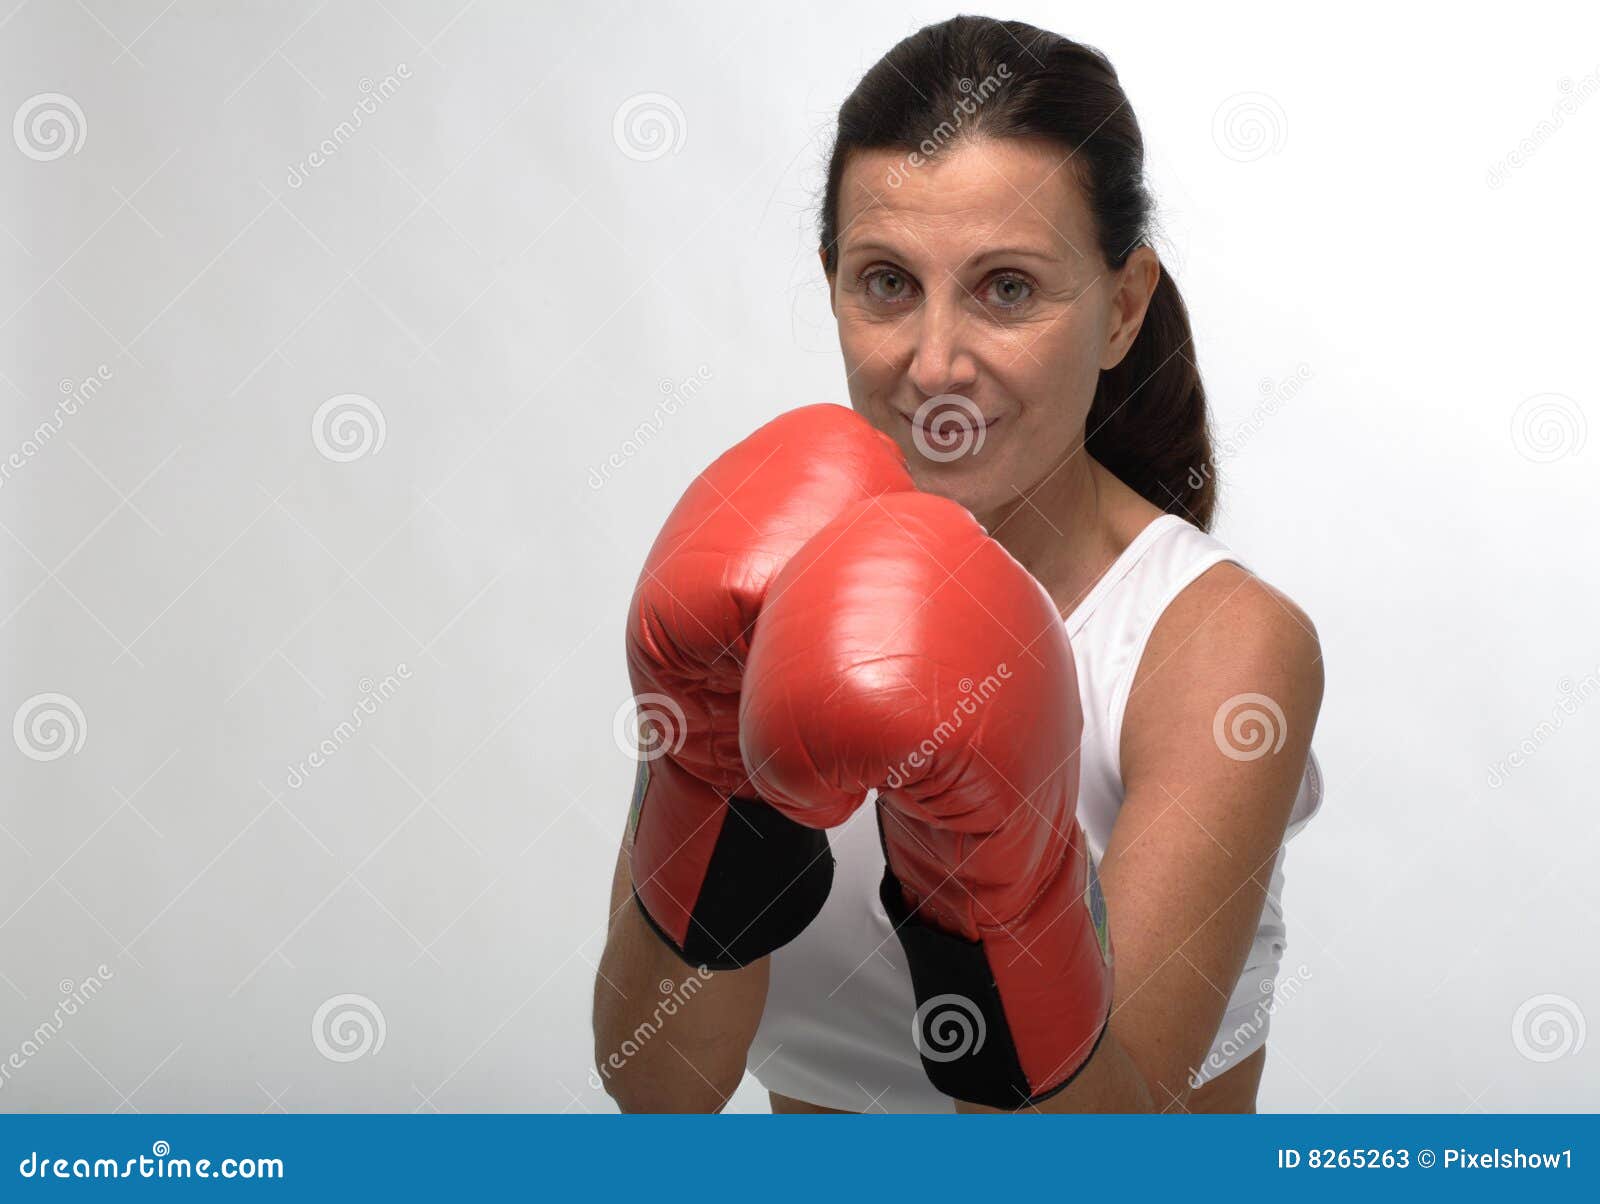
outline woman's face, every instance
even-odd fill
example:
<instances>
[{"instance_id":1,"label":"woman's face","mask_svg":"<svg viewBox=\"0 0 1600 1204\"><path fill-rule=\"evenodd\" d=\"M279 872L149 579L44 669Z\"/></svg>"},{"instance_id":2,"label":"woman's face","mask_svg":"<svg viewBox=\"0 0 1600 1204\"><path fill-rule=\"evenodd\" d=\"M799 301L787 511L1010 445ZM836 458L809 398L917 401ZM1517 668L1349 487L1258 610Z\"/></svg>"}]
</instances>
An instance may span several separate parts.
<instances>
[{"instance_id":1,"label":"woman's face","mask_svg":"<svg viewBox=\"0 0 1600 1204\"><path fill-rule=\"evenodd\" d=\"M1117 364L1136 332L1158 272L1154 253L1142 247L1118 273L1109 272L1098 248L1090 213L1062 150L1040 141L978 139L947 148L938 158L909 167L904 152L853 152L841 185L837 270L830 282L853 408L903 447L918 487L953 499L983 519L1044 480L1081 441L1100 370Z\"/></svg>"}]
</instances>

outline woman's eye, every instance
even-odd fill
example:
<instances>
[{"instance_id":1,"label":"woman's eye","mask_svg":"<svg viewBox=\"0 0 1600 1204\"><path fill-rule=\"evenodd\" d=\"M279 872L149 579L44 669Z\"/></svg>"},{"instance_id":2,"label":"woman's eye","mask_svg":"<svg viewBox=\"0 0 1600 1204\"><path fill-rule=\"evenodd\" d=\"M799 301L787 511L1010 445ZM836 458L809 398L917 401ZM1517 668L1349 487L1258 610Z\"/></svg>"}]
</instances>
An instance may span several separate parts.
<instances>
[{"instance_id":1,"label":"woman's eye","mask_svg":"<svg viewBox=\"0 0 1600 1204\"><path fill-rule=\"evenodd\" d=\"M897 269L879 267L867 270L860 275L859 282L871 300L885 304L894 304L908 300L913 296L915 285L908 275ZM1019 309L1031 300L1034 290L1032 282L1024 277L1012 274L995 276L988 284L986 302L1002 310Z\"/></svg>"},{"instance_id":2,"label":"woman's eye","mask_svg":"<svg viewBox=\"0 0 1600 1204\"><path fill-rule=\"evenodd\" d=\"M910 282L904 274L892 269L877 269L863 274L861 279L870 297L878 301L891 302L900 300L909 294Z\"/></svg>"},{"instance_id":3,"label":"woman's eye","mask_svg":"<svg viewBox=\"0 0 1600 1204\"><path fill-rule=\"evenodd\" d=\"M991 291L997 305L1002 308L1014 308L1023 304L1031 298L1033 287L1029 281L1017 276L1000 276L991 281Z\"/></svg>"}]
</instances>

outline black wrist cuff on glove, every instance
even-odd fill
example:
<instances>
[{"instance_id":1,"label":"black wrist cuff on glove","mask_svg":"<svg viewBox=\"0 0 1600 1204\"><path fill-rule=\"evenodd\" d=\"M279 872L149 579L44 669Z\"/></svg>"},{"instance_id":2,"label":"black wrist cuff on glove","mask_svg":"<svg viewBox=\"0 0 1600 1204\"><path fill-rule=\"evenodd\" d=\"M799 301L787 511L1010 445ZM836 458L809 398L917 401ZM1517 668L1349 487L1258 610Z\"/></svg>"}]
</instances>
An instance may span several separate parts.
<instances>
[{"instance_id":1,"label":"black wrist cuff on glove","mask_svg":"<svg viewBox=\"0 0 1600 1204\"><path fill-rule=\"evenodd\" d=\"M912 1027L926 1076L937 1090L954 1098L999 1109L1015 1110L1048 1099L1066 1087L1093 1057L1109 1024L1103 1025L1082 1065L1059 1084L1037 1094L1030 1094L984 945L944 931L924 922L906 906L899 881L887 867L880 885L880 899L905 952L918 1006Z\"/></svg>"},{"instance_id":2,"label":"black wrist cuff on glove","mask_svg":"<svg viewBox=\"0 0 1600 1204\"><path fill-rule=\"evenodd\" d=\"M689 965L714 970L738 969L764 957L796 938L820 912L832 887L834 862L825 830L803 827L760 800L732 797L690 918L689 930L682 948L662 931L634 892L634 900L656 934Z\"/></svg>"}]
</instances>

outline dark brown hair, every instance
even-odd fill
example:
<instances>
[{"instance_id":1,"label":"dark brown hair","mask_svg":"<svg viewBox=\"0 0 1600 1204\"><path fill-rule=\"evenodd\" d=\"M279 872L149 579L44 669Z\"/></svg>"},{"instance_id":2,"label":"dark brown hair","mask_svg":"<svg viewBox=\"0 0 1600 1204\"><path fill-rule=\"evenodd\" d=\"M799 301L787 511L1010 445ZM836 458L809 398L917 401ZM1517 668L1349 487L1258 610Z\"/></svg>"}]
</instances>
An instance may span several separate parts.
<instances>
[{"instance_id":1,"label":"dark brown hair","mask_svg":"<svg viewBox=\"0 0 1600 1204\"><path fill-rule=\"evenodd\" d=\"M1022 22L963 15L921 29L895 45L866 73L840 108L819 224L827 272L837 271L839 189L850 152L889 149L929 155L963 137L1044 138L1064 149L1093 214L1101 255L1112 270L1122 268L1132 250L1151 241L1153 201L1144 181L1144 147L1137 120L1110 62L1093 48ZM1086 448L1095 459L1153 504L1209 530L1215 504L1215 476L1203 385L1195 362L1188 313L1176 285L1164 267L1139 332L1121 363L1101 373L1086 425Z\"/></svg>"}]
</instances>

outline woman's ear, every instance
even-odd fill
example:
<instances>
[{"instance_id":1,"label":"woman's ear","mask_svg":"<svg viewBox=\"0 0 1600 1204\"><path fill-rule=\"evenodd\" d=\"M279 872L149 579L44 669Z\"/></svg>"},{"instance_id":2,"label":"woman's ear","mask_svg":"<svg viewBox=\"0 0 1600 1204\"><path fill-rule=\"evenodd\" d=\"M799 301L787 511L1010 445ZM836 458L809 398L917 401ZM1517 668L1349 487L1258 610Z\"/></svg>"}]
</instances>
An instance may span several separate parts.
<instances>
[{"instance_id":1,"label":"woman's ear","mask_svg":"<svg viewBox=\"0 0 1600 1204\"><path fill-rule=\"evenodd\" d=\"M1103 348L1100 365L1101 370L1109 370L1121 362L1137 336L1160 278L1162 270L1156 253L1149 246L1139 246L1133 251L1117 274L1112 296L1106 340Z\"/></svg>"}]
</instances>

